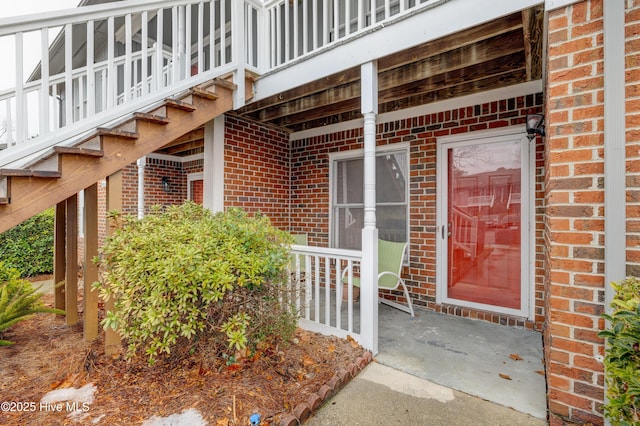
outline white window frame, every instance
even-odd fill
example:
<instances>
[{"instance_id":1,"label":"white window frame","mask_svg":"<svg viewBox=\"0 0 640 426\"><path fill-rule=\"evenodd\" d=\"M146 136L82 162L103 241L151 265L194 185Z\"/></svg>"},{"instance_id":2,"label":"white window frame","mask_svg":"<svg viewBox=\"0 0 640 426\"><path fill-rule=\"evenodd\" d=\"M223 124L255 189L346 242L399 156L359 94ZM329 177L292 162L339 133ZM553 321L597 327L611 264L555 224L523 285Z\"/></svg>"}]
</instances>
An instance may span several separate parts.
<instances>
[{"instance_id":1,"label":"white window frame","mask_svg":"<svg viewBox=\"0 0 640 426\"><path fill-rule=\"evenodd\" d=\"M347 160L364 159L364 149L356 149L354 150L335 152L329 154L329 241L331 247L336 247L337 236L334 221L334 197L336 189L336 184L334 176L335 168L337 162ZM384 145L376 147L376 156L396 152L405 151L407 157L406 178L407 184L405 185L406 215L406 228L407 242L410 242L410 168L410 144L406 142ZM409 257L409 245L407 251L407 260ZM362 203L362 209L365 203Z\"/></svg>"}]
</instances>

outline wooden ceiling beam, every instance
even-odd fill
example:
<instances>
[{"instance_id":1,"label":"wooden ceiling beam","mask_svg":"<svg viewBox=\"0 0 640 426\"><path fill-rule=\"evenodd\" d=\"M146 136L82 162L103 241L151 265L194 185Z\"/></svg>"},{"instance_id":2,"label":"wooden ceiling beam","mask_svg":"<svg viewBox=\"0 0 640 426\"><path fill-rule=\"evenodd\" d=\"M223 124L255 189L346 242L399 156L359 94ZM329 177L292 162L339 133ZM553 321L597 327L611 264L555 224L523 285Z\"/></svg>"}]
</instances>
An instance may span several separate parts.
<instances>
[{"instance_id":1,"label":"wooden ceiling beam","mask_svg":"<svg viewBox=\"0 0 640 426\"><path fill-rule=\"evenodd\" d=\"M379 113L384 113L426 104L433 102L481 92L513 85L523 81L526 76L526 72L523 67L522 69L488 77L489 78L481 78L473 81L445 87L439 90L424 93L388 102L380 105Z\"/></svg>"},{"instance_id":2,"label":"wooden ceiling beam","mask_svg":"<svg viewBox=\"0 0 640 426\"><path fill-rule=\"evenodd\" d=\"M518 52L523 52L523 42L521 32L517 30L499 36L489 40L485 40L476 44L454 49L448 52L429 57L403 66L398 69L388 70L379 75L379 90L385 90L416 81L456 70L474 66L480 63L487 64Z\"/></svg>"},{"instance_id":3,"label":"wooden ceiling beam","mask_svg":"<svg viewBox=\"0 0 640 426\"><path fill-rule=\"evenodd\" d=\"M328 104L310 111L304 111L293 114L274 120L274 124L281 127L293 128L295 125L309 121L321 119L350 111L356 111L360 114L360 98L354 98L331 104Z\"/></svg>"},{"instance_id":4,"label":"wooden ceiling beam","mask_svg":"<svg viewBox=\"0 0 640 426\"><path fill-rule=\"evenodd\" d=\"M304 97L285 103L266 108L253 115L258 120L272 121L289 115L320 108L329 104L341 102L352 99L359 99L361 94L360 81L355 81L336 87L332 87L314 95Z\"/></svg>"},{"instance_id":5,"label":"wooden ceiling beam","mask_svg":"<svg viewBox=\"0 0 640 426\"><path fill-rule=\"evenodd\" d=\"M291 126L292 131L300 131L314 128L321 127L332 124L336 124L349 121L358 119L362 119L362 113L358 110L352 110L337 114L303 122Z\"/></svg>"},{"instance_id":6,"label":"wooden ceiling beam","mask_svg":"<svg viewBox=\"0 0 640 426\"><path fill-rule=\"evenodd\" d=\"M460 68L455 68L443 73L426 78L416 79L400 85L391 86L379 92L379 102L380 104L417 95L423 93L427 93L470 82L496 75L503 75L523 68L523 63L524 53L521 51L506 56Z\"/></svg>"},{"instance_id":7,"label":"wooden ceiling beam","mask_svg":"<svg viewBox=\"0 0 640 426\"><path fill-rule=\"evenodd\" d=\"M353 68L310 83L255 102L250 103L241 109L240 114L245 115L270 107L286 103L292 100L315 94L319 92L325 91L327 87L333 87L347 84L355 81L359 81L360 77L360 68Z\"/></svg>"},{"instance_id":8,"label":"wooden ceiling beam","mask_svg":"<svg viewBox=\"0 0 640 426\"><path fill-rule=\"evenodd\" d=\"M411 63L418 59L443 53L453 49L473 44L518 29L522 27L522 18L519 12L510 15L472 28L458 33L447 36L441 38L389 56L382 58L378 60L378 67L379 71L383 71Z\"/></svg>"}]
</instances>

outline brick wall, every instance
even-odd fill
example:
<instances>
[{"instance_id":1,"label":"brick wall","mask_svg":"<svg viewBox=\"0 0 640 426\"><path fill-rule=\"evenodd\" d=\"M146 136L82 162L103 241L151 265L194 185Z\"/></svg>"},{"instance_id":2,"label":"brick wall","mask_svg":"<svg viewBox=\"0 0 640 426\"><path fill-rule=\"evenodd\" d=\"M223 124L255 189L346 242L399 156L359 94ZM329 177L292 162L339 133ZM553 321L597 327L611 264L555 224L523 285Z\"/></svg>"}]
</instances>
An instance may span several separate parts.
<instances>
[{"instance_id":1,"label":"brick wall","mask_svg":"<svg viewBox=\"0 0 640 426\"><path fill-rule=\"evenodd\" d=\"M626 132L627 182L627 275L640 276L640 1L636 0L629 2L629 10L626 16L626 31L627 35L626 46L627 57L626 62L627 66L626 81L627 99L626 103L627 125Z\"/></svg>"},{"instance_id":2,"label":"brick wall","mask_svg":"<svg viewBox=\"0 0 640 426\"><path fill-rule=\"evenodd\" d=\"M180 204L186 199L187 193L187 184L185 171L181 162L177 161L171 161L163 159L147 158L144 170L145 192L145 214L149 212L149 208L154 205L160 205L164 206L169 205ZM135 162L123 169L123 210L125 214L137 215L138 203L138 168ZM169 192L164 191L162 183L163 178L169 178Z\"/></svg>"},{"instance_id":3,"label":"brick wall","mask_svg":"<svg viewBox=\"0 0 640 426\"><path fill-rule=\"evenodd\" d=\"M542 112L542 95L538 94L463 108L377 125L377 145L384 145L402 142L410 143L410 251L411 255L410 264L405 273L408 278L407 283L415 305L456 315L481 319L501 324L541 329L544 321L543 283L544 267L543 261L542 206L544 193L542 183L544 161L542 143L538 143L536 199L538 219L536 238L536 281L535 322L529 322L518 318L459 307L435 305L436 235L436 142L438 137L475 131L491 129L524 123L524 117L528 112ZM291 231L297 233L308 233L310 244L325 246L329 245L329 153L363 148L362 129L355 129L291 142L292 164L291 176L292 188ZM386 297L396 297L400 292Z\"/></svg>"},{"instance_id":4,"label":"brick wall","mask_svg":"<svg viewBox=\"0 0 640 426\"><path fill-rule=\"evenodd\" d=\"M546 307L549 319L545 334L546 363L549 398L550 422L553 426L569 422L602 424L601 406L603 399L603 367L599 360L603 354L603 342L596 334L604 326L600 315L604 309L604 232L603 205L604 201L603 122L603 20L602 1L583 1L549 14L548 52L547 123L545 218L544 231L547 261L550 266L545 279Z\"/></svg>"},{"instance_id":5,"label":"brick wall","mask_svg":"<svg viewBox=\"0 0 640 426\"><path fill-rule=\"evenodd\" d=\"M288 135L283 132L257 125L234 116L225 116L225 175L224 202L225 208L240 207L250 213L261 212L269 217L274 225L283 229L289 229L289 207L290 187L289 176L290 168Z\"/></svg>"}]
</instances>

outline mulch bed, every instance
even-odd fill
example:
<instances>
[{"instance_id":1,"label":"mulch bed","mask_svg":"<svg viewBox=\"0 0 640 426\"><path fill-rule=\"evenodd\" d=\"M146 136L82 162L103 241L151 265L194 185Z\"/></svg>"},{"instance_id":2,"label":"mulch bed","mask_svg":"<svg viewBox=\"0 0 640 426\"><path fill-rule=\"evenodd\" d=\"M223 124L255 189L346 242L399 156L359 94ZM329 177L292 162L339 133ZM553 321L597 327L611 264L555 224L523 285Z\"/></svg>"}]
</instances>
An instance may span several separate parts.
<instances>
[{"instance_id":1,"label":"mulch bed","mask_svg":"<svg viewBox=\"0 0 640 426\"><path fill-rule=\"evenodd\" d=\"M196 357L181 361L178 365L158 364L152 367L143 360L128 361L120 358L113 359L105 356L101 337L93 342L84 342L81 324L66 326L63 318L48 314L42 314L17 324L4 333L4 338L15 342L14 346L0 347L0 401L21 402L28 408L21 411L0 411L0 425L83 424L124 425L139 424L153 416L165 417L194 407L210 425L248 425L250 414L261 413L262 425L290 425L303 421L328 398L347 382L372 359L370 354L352 340L344 340L297 329L293 342L265 349L250 359L228 366L222 363L217 367L208 367ZM52 389L77 388L92 382L97 388L93 400L83 417L70 417L68 412L51 412L41 408L40 399Z\"/></svg>"}]
</instances>

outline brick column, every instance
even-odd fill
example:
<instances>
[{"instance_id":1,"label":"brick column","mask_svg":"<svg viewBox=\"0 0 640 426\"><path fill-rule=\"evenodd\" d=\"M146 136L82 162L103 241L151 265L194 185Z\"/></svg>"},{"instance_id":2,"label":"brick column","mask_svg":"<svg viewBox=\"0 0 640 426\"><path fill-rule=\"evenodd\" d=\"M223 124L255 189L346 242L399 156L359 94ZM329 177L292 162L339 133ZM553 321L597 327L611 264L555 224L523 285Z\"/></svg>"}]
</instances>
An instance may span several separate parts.
<instances>
[{"instance_id":1,"label":"brick column","mask_svg":"<svg viewBox=\"0 0 640 426\"><path fill-rule=\"evenodd\" d=\"M597 335L604 325L600 315L604 309L604 153L603 28L602 0L582 1L549 13L548 56L546 165L545 170L545 234L546 262L549 267L545 279L546 307L545 352L551 425L570 423L603 424L601 407L604 396L604 381L602 359L604 349L603 342Z\"/></svg>"}]
</instances>

